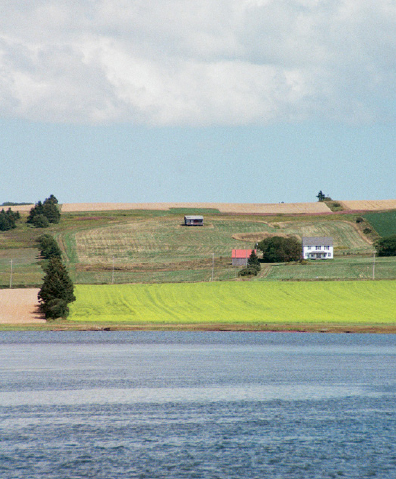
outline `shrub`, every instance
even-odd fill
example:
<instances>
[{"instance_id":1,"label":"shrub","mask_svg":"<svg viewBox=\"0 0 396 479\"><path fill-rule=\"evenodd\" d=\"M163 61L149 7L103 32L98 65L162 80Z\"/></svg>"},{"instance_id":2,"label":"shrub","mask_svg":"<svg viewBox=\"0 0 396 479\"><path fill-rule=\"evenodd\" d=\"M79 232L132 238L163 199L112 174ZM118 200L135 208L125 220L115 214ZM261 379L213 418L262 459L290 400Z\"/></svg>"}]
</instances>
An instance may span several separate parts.
<instances>
[{"instance_id":1,"label":"shrub","mask_svg":"<svg viewBox=\"0 0 396 479\"><path fill-rule=\"evenodd\" d=\"M369 228L367 227L363 229L363 233L366 234L368 234L372 232L373 231Z\"/></svg>"},{"instance_id":2,"label":"shrub","mask_svg":"<svg viewBox=\"0 0 396 479\"><path fill-rule=\"evenodd\" d=\"M360 223L364 222L364 218L360 216L356 218L356 223Z\"/></svg>"},{"instance_id":3,"label":"shrub","mask_svg":"<svg viewBox=\"0 0 396 479\"><path fill-rule=\"evenodd\" d=\"M396 256L396 235L392 235L388 237L381 239L376 242L374 246L375 246L378 256Z\"/></svg>"},{"instance_id":4,"label":"shrub","mask_svg":"<svg viewBox=\"0 0 396 479\"><path fill-rule=\"evenodd\" d=\"M261 270L256 267L252 266L248 266L242 269L238 272L238 276L257 276L258 272Z\"/></svg>"}]
</instances>

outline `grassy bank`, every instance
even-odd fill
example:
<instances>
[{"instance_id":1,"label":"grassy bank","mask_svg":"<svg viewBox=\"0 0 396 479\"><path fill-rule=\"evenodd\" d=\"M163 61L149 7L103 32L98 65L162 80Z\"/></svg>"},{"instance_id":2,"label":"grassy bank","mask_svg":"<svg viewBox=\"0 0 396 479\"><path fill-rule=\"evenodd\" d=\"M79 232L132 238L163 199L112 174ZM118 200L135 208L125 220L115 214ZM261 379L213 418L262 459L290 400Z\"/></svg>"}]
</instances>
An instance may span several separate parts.
<instances>
[{"instance_id":1,"label":"grassy bank","mask_svg":"<svg viewBox=\"0 0 396 479\"><path fill-rule=\"evenodd\" d=\"M133 325L172 325L176 327L187 325L246 325L254 329L264 329L270 325L288 325L311 324L319 325L322 329L332 325L346 325L351 324L364 326L383 325L393 326L396 318L396 281L371 281L349 282L229 282L188 284L114 285L77 285L76 290L77 301L71 305L70 321L83 323L98 322L102 324L123 323Z\"/></svg>"}]
</instances>

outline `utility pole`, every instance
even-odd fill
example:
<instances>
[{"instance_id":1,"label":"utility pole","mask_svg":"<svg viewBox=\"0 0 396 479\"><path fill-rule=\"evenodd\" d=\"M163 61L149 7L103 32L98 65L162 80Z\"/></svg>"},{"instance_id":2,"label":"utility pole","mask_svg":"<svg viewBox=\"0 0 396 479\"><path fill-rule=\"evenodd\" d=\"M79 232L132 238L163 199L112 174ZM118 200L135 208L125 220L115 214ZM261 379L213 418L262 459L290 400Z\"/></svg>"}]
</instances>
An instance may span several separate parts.
<instances>
[{"instance_id":1,"label":"utility pole","mask_svg":"<svg viewBox=\"0 0 396 479\"><path fill-rule=\"evenodd\" d=\"M12 284L13 268L13 259L11 259L10 264L11 262L10 277L10 289L12 288Z\"/></svg>"},{"instance_id":2,"label":"utility pole","mask_svg":"<svg viewBox=\"0 0 396 479\"><path fill-rule=\"evenodd\" d=\"M373 272L372 279L375 280L375 261L376 253L374 250L373 261Z\"/></svg>"},{"instance_id":3,"label":"utility pole","mask_svg":"<svg viewBox=\"0 0 396 479\"><path fill-rule=\"evenodd\" d=\"M212 253L212 273L211 280L213 283L214 277L214 253Z\"/></svg>"}]
</instances>

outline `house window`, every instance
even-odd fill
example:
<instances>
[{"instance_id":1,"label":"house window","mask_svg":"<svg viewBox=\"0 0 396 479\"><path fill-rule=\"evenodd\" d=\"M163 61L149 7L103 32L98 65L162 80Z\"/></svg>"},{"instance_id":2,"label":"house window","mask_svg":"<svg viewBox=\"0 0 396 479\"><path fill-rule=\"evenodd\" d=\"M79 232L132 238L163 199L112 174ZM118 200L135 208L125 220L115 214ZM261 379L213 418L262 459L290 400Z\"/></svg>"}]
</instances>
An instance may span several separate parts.
<instances>
[{"instance_id":1,"label":"house window","mask_svg":"<svg viewBox=\"0 0 396 479\"><path fill-rule=\"evenodd\" d=\"M311 246L308 246L307 249L310 250L311 250Z\"/></svg>"},{"instance_id":2,"label":"house window","mask_svg":"<svg viewBox=\"0 0 396 479\"><path fill-rule=\"evenodd\" d=\"M324 249L326 250L330 250L330 247L329 246L325 246Z\"/></svg>"},{"instance_id":3,"label":"house window","mask_svg":"<svg viewBox=\"0 0 396 479\"><path fill-rule=\"evenodd\" d=\"M316 246L316 250L321 250L321 246Z\"/></svg>"}]
</instances>

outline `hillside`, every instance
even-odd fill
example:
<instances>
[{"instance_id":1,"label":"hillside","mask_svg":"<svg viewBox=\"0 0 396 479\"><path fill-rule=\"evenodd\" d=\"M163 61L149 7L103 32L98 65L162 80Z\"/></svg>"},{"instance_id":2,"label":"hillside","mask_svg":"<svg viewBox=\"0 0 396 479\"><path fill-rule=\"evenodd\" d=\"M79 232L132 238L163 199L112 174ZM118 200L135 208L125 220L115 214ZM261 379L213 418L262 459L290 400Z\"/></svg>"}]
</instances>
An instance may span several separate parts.
<instances>
[{"instance_id":1,"label":"hillside","mask_svg":"<svg viewBox=\"0 0 396 479\"><path fill-rule=\"evenodd\" d=\"M358 207L357 203L341 202L344 209L333 213L325 203L313 203L277 204L254 204L171 203L151 204L62 204L62 219L60 223L44 230L28 227L22 219L17 228L0 234L0 287L9 287L11 259L13 263L13 286L39 286L43 274L36 258L35 239L44 232L54 234L63 250L68 267L74 281L81 284L191 282L209 281L213 275L214 281L237 279L238 268L232 267L230 258L232 248L252 248L256 242L270 235L317 236L330 236L334 238L335 258L332 262L311 262L305 265L263 265L260 275L253 281L339 279L370 279L373 274L372 260L373 242L378 236L373 225L380 212L364 215L364 221L357 224L356 219L363 213L359 210L345 210L346 206ZM385 279L396 278L396 265L393 258L381 258L376 260L375 277ZM205 221L205 227L182 227L184 214L203 214ZM16 207L25 219L30 207L25 205ZM371 203L370 208L384 206L384 202ZM387 216L387 226L394 221L394 217ZM387 206L396 205L396 201L389 200Z\"/></svg>"}]
</instances>

